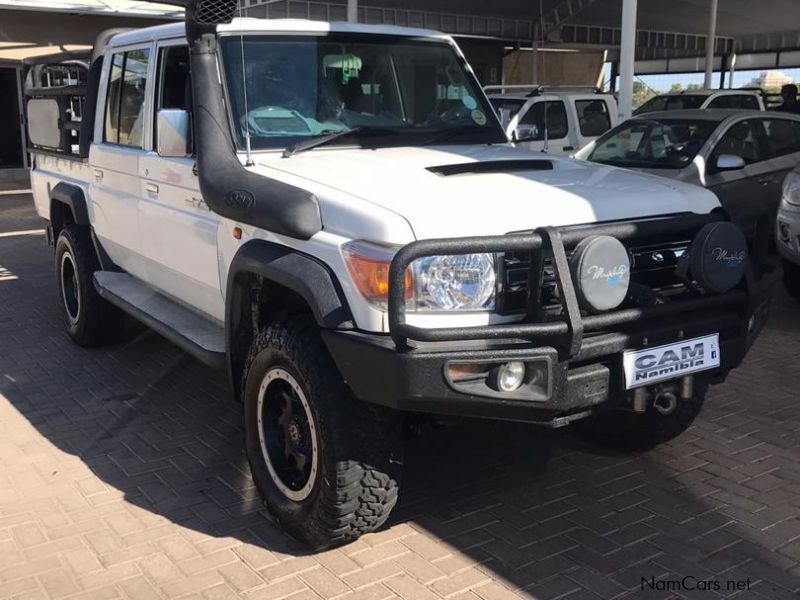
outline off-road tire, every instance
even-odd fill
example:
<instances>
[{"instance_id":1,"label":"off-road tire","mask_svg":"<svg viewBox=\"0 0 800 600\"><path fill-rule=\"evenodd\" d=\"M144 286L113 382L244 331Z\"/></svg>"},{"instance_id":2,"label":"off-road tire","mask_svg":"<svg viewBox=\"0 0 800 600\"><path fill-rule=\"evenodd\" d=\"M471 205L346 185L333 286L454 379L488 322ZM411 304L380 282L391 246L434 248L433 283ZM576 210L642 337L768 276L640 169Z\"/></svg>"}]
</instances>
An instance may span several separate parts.
<instances>
[{"instance_id":1,"label":"off-road tire","mask_svg":"<svg viewBox=\"0 0 800 600\"><path fill-rule=\"evenodd\" d=\"M800 265L795 264L785 260L783 262L784 278L784 285L787 291L795 300L800 301Z\"/></svg>"},{"instance_id":2,"label":"off-road tire","mask_svg":"<svg viewBox=\"0 0 800 600\"><path fill-rule=\"evenodd\" d=\"M319 335L319 328L310 316L299 316L276 322L264 329L253 342L245 364L242 386L246 447L253 478L269 512L286 532L305 545L314 550L342 545L376 529L385 523L398 498L402 456L402 421L399 412L358 401L344 382ZM270 472L259 435L259 397L270 373L288 372L298 383L310 407L316 430L318 470L306 498L292 500L282 490Z\"/></svg>"},{"instance_id":3,"label":"off-road tire","mask_svg":"<svg viewBox=\"0 0 800 600\"><path fill-rule=\"evenodd\" d=\"M100 296L93 283L93 274L101 269L88 227L69 224L61 231L56 242L55 251L55 270L58 297L69 336L76 344L86 347L100 346L115 340L124 326L124 315L119 309L109 303ZM65 292L64 269L71 270L73 276L68 278L72 283L69 291ZM69 306L67 297L78 300Z\"/></svg>"},{"instance_id":4,"label":"off-road tire","mask_svg":"<svg viewBox=\"0 0 800 600\"><path fill-rule=\"evenodd\" d=\"M669 415L662 415L649 402L645 413L640 414L629 411L617 410L608 411L591 418L575 422L575 429L587 440L609 449L622 452L635 452L646 451L676 438L689 428L702 410L708 388L707 384L696 384L693 396L690 400L679 399L675 411Z\"/></svg>"}]
</instances>

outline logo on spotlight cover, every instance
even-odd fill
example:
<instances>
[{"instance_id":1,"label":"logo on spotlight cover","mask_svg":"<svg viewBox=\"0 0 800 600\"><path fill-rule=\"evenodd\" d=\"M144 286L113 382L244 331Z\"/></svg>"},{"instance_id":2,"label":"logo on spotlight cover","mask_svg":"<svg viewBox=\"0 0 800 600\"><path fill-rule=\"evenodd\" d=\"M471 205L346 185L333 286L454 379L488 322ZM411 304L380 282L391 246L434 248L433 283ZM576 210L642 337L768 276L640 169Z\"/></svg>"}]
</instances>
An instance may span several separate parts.
<instances>
[{"instance_id":1,"label":"logo on spotlight cover","mask_svg":"<svg viewBox=\"0 0 800 600\"><path fill-rule=\"evenodd\" d=\"M629 273L629 269L627 265L621 264L609 270L602 266L596 265L592 265L587 269L587 273L592 280L605 280L606 285L611 286L618 286L625 285L625 279Z\"/></svg>"}]
</instances>

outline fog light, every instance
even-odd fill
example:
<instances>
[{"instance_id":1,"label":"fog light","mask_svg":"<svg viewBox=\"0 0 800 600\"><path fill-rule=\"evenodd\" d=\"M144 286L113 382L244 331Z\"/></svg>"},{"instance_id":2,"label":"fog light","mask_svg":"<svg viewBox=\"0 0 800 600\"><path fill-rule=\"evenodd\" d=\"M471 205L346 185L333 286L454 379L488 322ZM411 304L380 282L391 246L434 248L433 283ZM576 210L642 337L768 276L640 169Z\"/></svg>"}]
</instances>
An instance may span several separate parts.
<instances>
[{"instance_id":1,"label":"fog light","mask_svg":"<svg viewBox=\"0 0 800 600\"><path fill-rule=\"evenodd\" d=\"M789 243L791 238L791 230L786 223L779 223L779 233L781 241L785 243Z\"/></svg>"},{"instance_id":2,"label":"fog light","mask_svg":"<svg viewBox=\"0 0 800 600\"><path fill-rule=\"evenodd\" d=\"M492 387L494 387L499 391L507 393L513 392L520 388L524 382L526 371L526 367L524 363L519 361L513 361L502 365L493 371L491 379Z\"/></svg>"}]
</instances>

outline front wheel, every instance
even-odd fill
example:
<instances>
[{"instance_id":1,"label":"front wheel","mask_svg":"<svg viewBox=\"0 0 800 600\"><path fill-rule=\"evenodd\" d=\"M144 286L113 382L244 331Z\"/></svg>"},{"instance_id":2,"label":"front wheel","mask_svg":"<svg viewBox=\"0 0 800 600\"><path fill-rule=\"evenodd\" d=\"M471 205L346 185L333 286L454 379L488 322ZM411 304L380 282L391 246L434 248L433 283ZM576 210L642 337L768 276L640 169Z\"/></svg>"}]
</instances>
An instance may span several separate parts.
<instances>
[{"instance_id":1,"label":"front wheel","mask_svg":"<svg viewBox=\"0 0 800 600\"><path fill-rule=\"evenodd\" d=\"M692 425L702 409L709 385L696 383L691 398L685 399L677 399L674 409L668 414L664 414L656 408L653 402L649 402L643 414L620 410L612 410L575 423L576 430L588 440L610 449L625 452L635 452L651 449L676 438Z\"/></svg>"},{"instance_id":2,"label":"front wheel","mask_svg":"<svg viewBox=\"0 0 800 600\"><path fill-rule=\"evenodd\" d=\"M800 265L795 264L785 260L783 261L784 279L784 284L787 291L794 299L800 301Z\"/></svg>"},{"instance_id":3,"label":"front wheel","mask_svg":"<svg viewBox=\"0 0 800 600\"><path fill-rule=\"evenodd\" d=\"M402 454L400 414L395 411L357 401L345 384L320 338L316 323L308 317L297 317L274 323L262 331L254 342L246 362L243 384L243 406L247 453L254 481L269 511L287 533L314 550L343 544L378 528L385 523L398 498Z\"/></svg>"}]
</instances>

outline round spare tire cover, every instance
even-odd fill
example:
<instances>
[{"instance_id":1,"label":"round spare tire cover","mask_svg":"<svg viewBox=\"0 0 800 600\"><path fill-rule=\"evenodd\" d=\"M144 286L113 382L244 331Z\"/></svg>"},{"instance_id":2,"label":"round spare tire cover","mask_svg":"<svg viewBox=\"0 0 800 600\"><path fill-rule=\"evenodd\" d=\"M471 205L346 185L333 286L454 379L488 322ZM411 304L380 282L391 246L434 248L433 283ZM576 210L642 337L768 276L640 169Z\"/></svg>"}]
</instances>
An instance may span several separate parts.
<instances>
[{"instance_id":1,"label":"round spare tire cover","mask_svg":"<svg viewBox=\"0 0 800 600\"><path fill-rule=\"evenodd\" d=\"M575 284L577 297L581 307L588 311L595 313L614 309L624 302L630 283L630 259L626 248L618 239L608 236L594 236L581 240L570 259L570 266Z\"/></svg>"},{"instance_id":2,"label":"round spare tire cover","mask_svg":"<svg viewBox=\"0 0 800 600\"><path fill-rule=\"evenodd\" d=\"M690 268L692 276L702 287L711 292L721 294L728 292L740 283L745 273L748 255L747 243L743 231L736 225L729 222L709 223L700 230L692 243L690 251Z\"/></svg>"}]
</instances>

